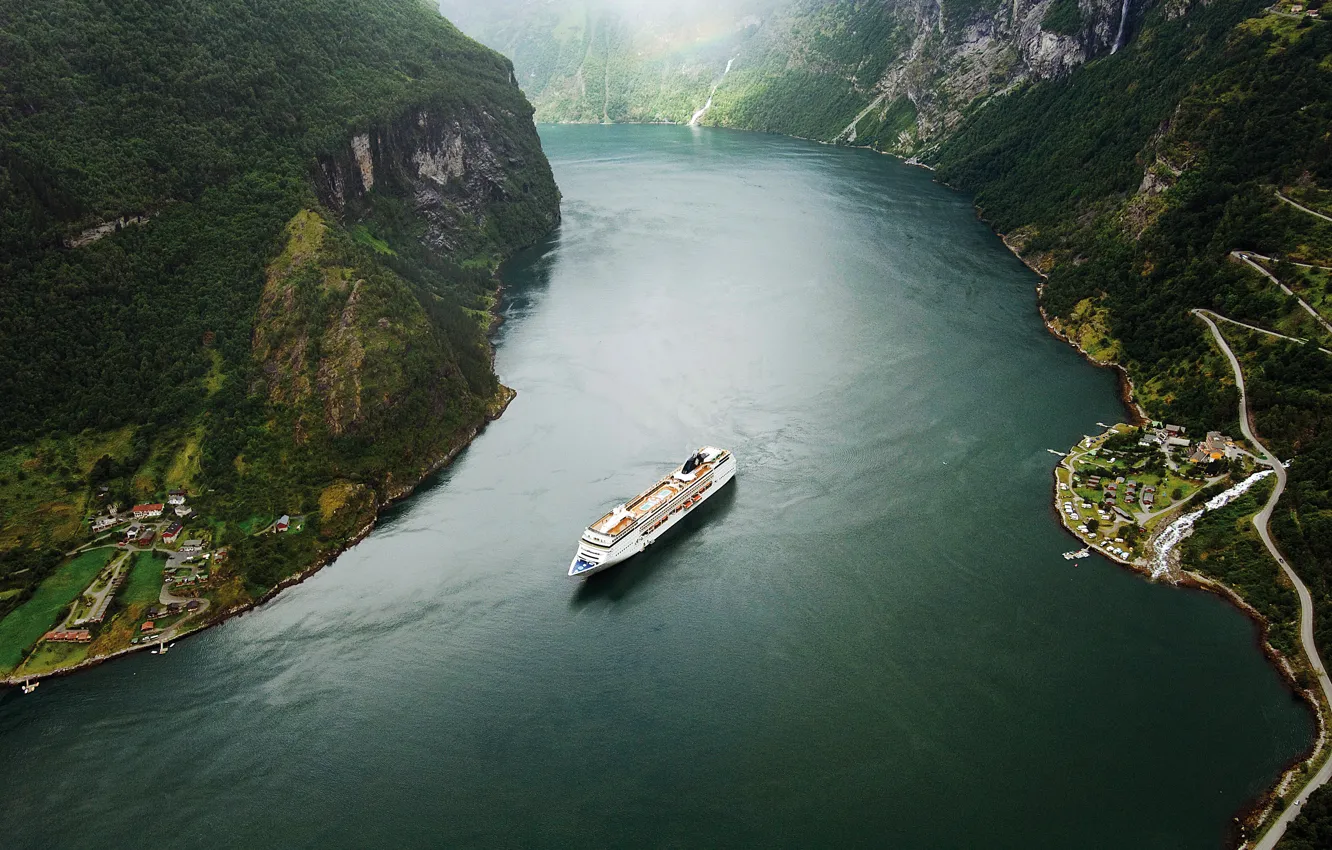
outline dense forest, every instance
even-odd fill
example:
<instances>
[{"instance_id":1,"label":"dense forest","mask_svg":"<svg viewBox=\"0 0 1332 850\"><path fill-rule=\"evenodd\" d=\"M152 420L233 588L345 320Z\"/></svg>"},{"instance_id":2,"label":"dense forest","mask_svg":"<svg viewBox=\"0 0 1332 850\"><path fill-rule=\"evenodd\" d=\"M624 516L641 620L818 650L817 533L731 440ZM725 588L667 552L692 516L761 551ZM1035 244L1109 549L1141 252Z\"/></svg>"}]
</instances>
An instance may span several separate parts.
<instances>
[{"instance_id":1,"label":"dense forest","mask_svg":"<svg viewBox=\"0 0 1332 850\"><path fill-rule=\"evenodd\" d=\"M355 532L386 494L410 483L482 422L498 392L485 336L497 262L545 233L558 220L558 195L509 60L471 41L420 0L314 0L258 5L240 0L141 2L62 0L35 4L0 2L0 396L0 614L23 601L90 514L104 504L148 499L178 485L208 495L204 506L238 547L237 567L255 593ZM392 166L411 159L400 124L424 124L433 115L425 144L459 131L465 156L486 166L484 193L461 180L435 190L430 220L416 206L415 175ZM308 514L320 532L279 565L235 530L235 522L270 511ZM301 345L300 379L317 391L289 398L270 386L288 364L257 344L263 327ZM349 145L357 133L369 138L378 179L362 193L323 186L330 169L363 169ZM317 249L291 257L292 228L302 221L320 234ZM335 410L319 406L341 380L363 393ZM328 331L354 313L360 320L351 341ZM274 287L286 300L265 319L260 302Z\"/></svg>"}]
</instances>

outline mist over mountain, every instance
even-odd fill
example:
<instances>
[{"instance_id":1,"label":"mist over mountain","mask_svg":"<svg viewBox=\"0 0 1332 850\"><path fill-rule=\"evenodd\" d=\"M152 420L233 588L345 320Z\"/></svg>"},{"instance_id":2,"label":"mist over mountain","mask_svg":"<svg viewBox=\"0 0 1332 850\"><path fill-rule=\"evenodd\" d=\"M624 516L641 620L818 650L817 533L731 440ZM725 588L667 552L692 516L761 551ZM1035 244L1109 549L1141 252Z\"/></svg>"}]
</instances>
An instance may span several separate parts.
<instances>
[{"instance_id":1,"label":"mist over mountain","mask_svg":"<svg viewBox=\"0 0 1332 850\"><path fill-rule=\"evenodd\" d=\"M821 2L817 0L737 0L712 4L604 0L600 2L512 0L493 4L443 0L441 10L468 34L511 57L521 86L533 101L539 121L624 121L716 124L850 142L906 154L918 152L959 123L967 108L979 99L1025 81L1055 78L1128 42L1148 6L1139 0L1047 0L989 4L966 0L897 0L893 2Z\"/></svg>"}]
</instances>

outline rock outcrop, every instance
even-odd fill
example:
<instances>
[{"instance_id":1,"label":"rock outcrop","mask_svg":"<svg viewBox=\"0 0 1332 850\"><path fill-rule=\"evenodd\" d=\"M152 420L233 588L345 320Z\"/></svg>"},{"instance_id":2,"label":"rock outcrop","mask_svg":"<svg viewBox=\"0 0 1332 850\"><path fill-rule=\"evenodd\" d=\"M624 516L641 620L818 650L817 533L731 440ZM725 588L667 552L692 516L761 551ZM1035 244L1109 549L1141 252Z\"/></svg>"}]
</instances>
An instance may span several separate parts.
<instances>
[{"instance_id":1,"label":"rock outcrop","mask_svg":"<svg viewBox=\"0 0 1332 850\"><path fill-rule=\"evenodd\" d=\"M509 246L529 244L559 222L558 202L546 203L542 198L559 198L528 116L496 115L481 109L450 111L425 106L350 137L342 150L319 157L315 182L321 202L337 215L358 214L372 190L409 200L425 226L421 241L432 250L448 255L484 249L483 240L494 228L518 230L503 241Z\"/></svg>"}]
</instances>

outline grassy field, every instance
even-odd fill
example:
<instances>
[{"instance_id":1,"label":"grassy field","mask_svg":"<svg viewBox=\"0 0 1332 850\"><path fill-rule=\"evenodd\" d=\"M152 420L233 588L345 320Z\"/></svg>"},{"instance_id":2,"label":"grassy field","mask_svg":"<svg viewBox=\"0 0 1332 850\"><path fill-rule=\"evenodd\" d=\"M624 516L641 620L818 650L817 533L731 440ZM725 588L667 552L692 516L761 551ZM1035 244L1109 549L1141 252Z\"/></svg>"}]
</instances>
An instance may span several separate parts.
<instances>
[{"instance_id":1,"label":"grassy field","mask_svg":"<svg viewBox=\"0 0 1332 850\"><path fill-rule=\"evenodd\" d=\"M22 660L24 651L54 625L58 616L88 585L114 554L114 550L100 549L84 553L60 567L39 585L33 597L0 621L0 673L10 673Z\"/></svg>"},{"instance_id":2,"label":"grassy field","mask_svg":"<svg viewBox=\"0 0 1332 850\"><path fill-rule=\"evenodd\" d=\"M135 555L135 560L127 582L119 594L122 602L126 605L150 605L158 602L160 590L163 582L163 571L166 560L163 556L152 552L140 552Z\"/></svg>"},{"instance_id":3,"label":"grassy field","mask_svg":"<svg viewBox=\"0 0 1332 850\"><path fill-rule=\"evenodd\" d=\"M276 518L276 516L270 515L255 515L237 524L240 529L247 535L251 535L271 524Z\"/></svg>"}]
</instances>

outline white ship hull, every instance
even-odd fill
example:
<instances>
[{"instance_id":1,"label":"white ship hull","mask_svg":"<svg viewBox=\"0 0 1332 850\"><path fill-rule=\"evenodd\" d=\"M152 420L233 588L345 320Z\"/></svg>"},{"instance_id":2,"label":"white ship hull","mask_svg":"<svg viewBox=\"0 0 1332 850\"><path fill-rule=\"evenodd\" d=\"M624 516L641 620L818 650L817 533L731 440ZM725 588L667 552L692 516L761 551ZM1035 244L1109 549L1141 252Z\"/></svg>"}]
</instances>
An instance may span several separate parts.
<instances>
[{"instance_id":1,"label":"white ship hull","mask_svg":"<svg viewBox=\"0 0 1332 850\"><path fill-rule=\"evenodd\" d=\"M569 577L581 579L614 566L643 551L663 536L685 516L714 495L735 476L737 467L735 457L727 451L705 446L684 465L630 502L617 508L585 530L569 569ZM692 461L703 458L693 470L685 471Z\"/></svg>"}]
</instances>

